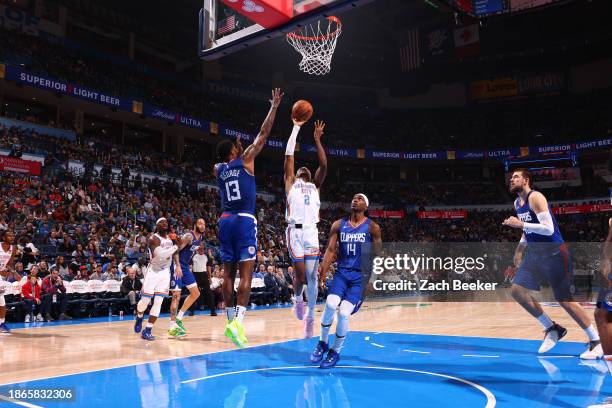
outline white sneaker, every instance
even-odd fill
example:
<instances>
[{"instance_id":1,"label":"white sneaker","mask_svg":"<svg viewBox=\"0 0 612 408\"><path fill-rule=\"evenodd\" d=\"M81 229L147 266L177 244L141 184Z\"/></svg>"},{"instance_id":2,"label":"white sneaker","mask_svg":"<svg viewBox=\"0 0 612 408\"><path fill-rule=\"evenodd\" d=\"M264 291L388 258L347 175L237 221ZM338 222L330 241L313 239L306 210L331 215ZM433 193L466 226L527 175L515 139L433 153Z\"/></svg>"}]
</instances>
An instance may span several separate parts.
<instances>
[{"instance_id":1,"label":"white sneaker","mask_svg":"<svg viewBox=\"0 0 612 408\"><path fill-rule=\"evenodd\" d=\"M38 322L43 322L44 320L41 314L38 314L36 317L35 321Z\"/></svg>"},{"instance_id":2,"label":"white sneaker","mask_svg":"<svg viewBox=\"0 0 612 408\"><path fill-rule=\"evenodd\" d=\"M24 322L26 323L30 323L30 315L28 314L26 314Z\"/></svg>"},{"instance_id":3,"label":"white sneaker","mask_svg":"<svg viewBox=\"0 0 612 408\"><path fill-rule=\"evenodd\" d=\"M595 360L603 357L603 350L600 341L592 341L587 344L587 350L580 355L580 359L589 360Z\"/></svg>"},{"instance_id":4,"label":"white sneaker","mask_svg":"<svg viewBox=\"0 0 612 408\"><path fill-rule=\"evenodd\" d=\"M562 338L567 334L567 330L561 326L555 323L549 329L545 330L545 337L543 342L538 351L540 354L548 351L554 347L558 342Z\"/></svg>"}]
</instances>

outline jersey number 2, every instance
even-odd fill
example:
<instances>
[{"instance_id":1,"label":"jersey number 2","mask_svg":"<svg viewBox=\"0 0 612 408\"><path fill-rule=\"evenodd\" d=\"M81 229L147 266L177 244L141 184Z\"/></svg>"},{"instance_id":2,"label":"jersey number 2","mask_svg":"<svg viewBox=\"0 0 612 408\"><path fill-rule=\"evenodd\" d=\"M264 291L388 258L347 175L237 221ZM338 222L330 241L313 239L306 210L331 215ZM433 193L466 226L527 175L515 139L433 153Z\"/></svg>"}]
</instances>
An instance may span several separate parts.
<instances>
[{"instance_id":1,"label":"jersey number 2","mask_svg":"<svg viewBox=\"0 0 612 408\"><path fill-rule=\"evenodd\" d=\"M237 180L232 180L234 181L230 181L225 184L226 190L227 200L230 201L240 200L241 198L240 190L239 188L239 184Z\"/></svg>"}]
</instances>

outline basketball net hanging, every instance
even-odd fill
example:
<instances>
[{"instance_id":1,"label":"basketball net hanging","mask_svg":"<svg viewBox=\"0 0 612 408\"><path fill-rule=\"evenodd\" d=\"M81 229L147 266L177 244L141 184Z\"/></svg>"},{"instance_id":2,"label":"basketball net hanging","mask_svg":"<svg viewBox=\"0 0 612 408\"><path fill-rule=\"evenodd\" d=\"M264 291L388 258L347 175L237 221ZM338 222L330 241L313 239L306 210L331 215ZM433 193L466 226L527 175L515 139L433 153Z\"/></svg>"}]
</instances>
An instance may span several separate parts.
<instances>
[{"instance_id":1,"label":"basketball net hanging","mask_svg":"<svg viewBox=\"0 0 612 408\"><path fill-rule=\"evenodd\" d=\"M331 68L331 63L337 40L341 33L342 27L341 21L336 16L330 16L323 20L319 20L316 24L309 24L295 30L287 35L287 40L302 57L299 67L303 72L313 75L324 75L330 72ZM325 26L327 21L327 28Z\"/></svg>"}]
</instances>

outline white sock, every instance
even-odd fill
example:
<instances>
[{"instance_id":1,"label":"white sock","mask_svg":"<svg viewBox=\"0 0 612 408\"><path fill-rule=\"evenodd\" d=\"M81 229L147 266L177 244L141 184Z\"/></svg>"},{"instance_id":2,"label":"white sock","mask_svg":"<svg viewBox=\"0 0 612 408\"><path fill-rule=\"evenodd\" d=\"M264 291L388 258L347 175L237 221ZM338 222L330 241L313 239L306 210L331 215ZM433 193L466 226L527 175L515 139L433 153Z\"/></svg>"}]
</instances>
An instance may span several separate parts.
<instances>
[{"instance_id":1,"label":"white sock","mask_svg":"<svg viewBox=\"0 0 612 408\"><path fill-rule=\"evenodd\" d=\"M246 308L247 307L238 305L237 307L236 305L236 318L238 319L238 323L242 323L245 316L246 310Z\"/></svg>"},{"instance_id":2,"label":"white sock","mask_svg":"<svg viewBox=\"0 0 612 408\"><path fill-rule=\"evenodd\" d=\"M4 323L5 322L5 318L0 318L0 324Z\"/></svg>"},{"instance_id":3,"label":"white sock","mask_svg":"<svg viewBox=\"0 0 612 408\"><path fill-rule=\"evenodd\" d=\"M147 322L145 327L147 328L151 328L153 327L153 323Z\"/></svg>"},{"instance_id":4,"label":"white sock","mask_svg":"<svg viewBox=\"0 0 612 408\"><path fill-rule=\"evenodd\" d=\"M226 315L229 322L235 318L236 311L235 307L231 306L233 307L226 307L225 310Z\"/></svg>"},{"instance_id":5,"label":"white sock","mask_svg":"<svg viewBox=\"0 0 612 408\"><path fill-rule=\"evenodd\" d=\"M338 353L340 353L340 352L343 347L346 338L346 334L345 336L338 336L338 334L336 334L334 343L332 349Z\"/></svg>"},{"instance_id":6,"label":"white sock","mask_svg":"<svg viewBox=\"0 0 612 408\"><path fill-rule=\"evenodd\" d=\"M598 341L600 340L599 335L592 323L590 326L585 329L584 330L588 337L590 341Z\"/></svg>"},{"instance_id":7,"label":"white sock","mask_svg":"<svg viewBox=\"0 0 612 408\"><path fill-rule=\"evenodd\" d=\"M544 328L545 330L548 329L553 326L554 323L553 322L546 313L543 313L542 315L537 318L537 319L541 324Z\"/></svg>"},{"instance_id":8,"label":"white sock","mask_svg":"<svg viewBox=\"0 0 612 408\"><path fill-rule=\"evenodd\" d=\"M176 318L180 320L182 320L184 315L184 312L181 310L180 310L177 315Z\"/></svg>"},{"instance_id":9,"label":"white sock","mask_svg":"<svg viewBox=\"0 0 612 408\"><path fill-rule=\"evenodd\" d=\"M177 327L177 325L175 321L174 320L170 320L169 324L169 328L170 330L176 327Z\"/></svg>"},{"instance_id":10,"label":"white sock","mask_svg":"<svg viewBox=\"0 0 612 408\"><path fill-rule=\"evenodd\" d=\"M322 322L321 324L321 328L320 341L322 341L326 343L328 343L329 335L329 333L332 323L328 324L330 325L324 325Z\"/></svg>"}]
</instances>

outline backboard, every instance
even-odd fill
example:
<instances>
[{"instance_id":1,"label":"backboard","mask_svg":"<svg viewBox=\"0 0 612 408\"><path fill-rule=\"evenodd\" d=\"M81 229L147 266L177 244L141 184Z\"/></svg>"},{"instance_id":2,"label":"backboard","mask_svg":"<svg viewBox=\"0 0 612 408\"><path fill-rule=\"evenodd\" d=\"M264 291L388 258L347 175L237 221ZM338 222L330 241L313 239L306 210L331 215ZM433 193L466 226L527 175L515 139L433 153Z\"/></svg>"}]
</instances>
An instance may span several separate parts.
<instances>
[{"instance_id":1,"label":"backboard","mask_svg":"<svg viewBox=\"0 0 612 408\"><path fill-rule=\"evenodd\" d=\"M260 13L264 11L264 7L252 0L204 0L203 7L200 12L199 21L200 28L198 45L200 58L207 60L213 60L275 37L285 35L304 24L314 21L321 17L339 14L344 10L353 8L375 0L282 0L278 1L288 6L291 15L288 21L284 21L278 24L272 24L267 28L255 22L245 15ZM225 3L232 3L231 7Z\"/></svg>"}]
</instances>

